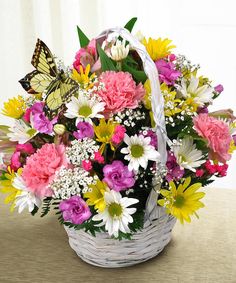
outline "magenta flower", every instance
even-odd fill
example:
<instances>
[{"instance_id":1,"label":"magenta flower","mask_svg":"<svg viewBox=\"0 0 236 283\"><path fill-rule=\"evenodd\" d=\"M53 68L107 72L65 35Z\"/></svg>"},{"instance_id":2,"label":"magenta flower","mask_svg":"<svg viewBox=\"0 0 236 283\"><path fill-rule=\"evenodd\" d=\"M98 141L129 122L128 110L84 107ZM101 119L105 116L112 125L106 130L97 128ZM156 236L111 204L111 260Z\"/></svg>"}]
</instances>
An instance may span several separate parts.
<instances>
[{"instance_id":1,"label":"magenta flower","mask_svg":"<svg viewBox=\"0 0 236 283\"><path fill-rule=\"evenodd\" d=\"M19 151L15 151L11 157L11 162L10 166L12 170L17 171L22 165L20 161L20 157L21 153Z\"/></svg>"},{"instance_id":2,"label":"magenta flower","mask_svg":"<svg viewBox=\"0 0 236 283\"><path fill-rule=\"evenodd\" d=\"M139 133L145 137L149 137L151 138L150 145L152 145L156 150L158 145L157 136L153 130L148 130L146 131L142 131Z\"/></svg>"},{"instance_id":3,"label":"magenta flower","mask_svg":"<svg viewBox=\"0 0 236 283\"><path fill-rule=\"evenodd\" d=\"M168 170L166 177L165 177L168 182L172 181L173 180L178 180L183 177L184 173L184 169L181 169L179 165L177 164L176 159L176 158L172 152L168 151L168 156L166 165Z\"/></svg>"},{"instance_id":4,"label":"magenta flower","mask_svg":"<svg viewBox=\"0 0 236 283\"><path fill-rule=\"evenodd\" d=\"M16 145L16 147L15 151L11 157L11 162L10 166L12 170L17 171L21 166L22 168L23 163L24 163L27 156L32 154L36 151L34 147L29 143L24 143L26 144L20 144Z\"/></svg>"},{"instance_id":5,"label":"magenta flower","mask_svg":"<svg viewBox=\"0 0 236 283\"><path fill-rule=\"evenodd\" d=\"M27 108L24 115L23 114L23 118L26 122L30 123L30 120L31 108Z\"/></svg>"},{"instance_id":6,"label":"magenta flower","mask_svg":"<svg viewBox=\"0 0 236 283\"><path fill-rule=\"evenodd\" d=\"M124 135L126 131L126 128L125 127L121 125L117 125L115 128L115 132L111 139L114 144L118 144L122 142L124 138Z\"/></svg>"},{"instance_id":7,"label":"magenta flower","mask_svg":"<svg viewBox=\"0 0 236 283\"><path fill-rule=\"evenodd\" d=\"M91 138L95 137L94 136L94 131L93 127L90 123L86 122L79 122L77 125L78 131L74 132L73 131L73 136L77 139L82 139L86 137Z\"/></svg>"},{"instance_id":8,"label":"magenta flower","mask_svg":"<svg viewBox=\"0 0 236 283\"><path fill-rule=\"evenodd\" d=\"M90 171L92 168L92 164L90 160L82 160L82 168L86 171Z\"/></svg>"},{"instance_id":9,"label":"magenta flower","mask_svg":"<svg viewBox=\"0 0 236 283\"><path fill-rule=\"evenodd\" d=\"M99 162L97 163L103 164L105 162L104 158L100 152L99 151L95 151L97 152L94 152L94 161Z\"/></svg>"},{"instance_id":10,"label":"magenta flower","mask_svg":"<svg viewBox=\"0 0 236 283\"><path fill-rule=\"evenodd\" d=\"M218 85L214 88L215 91L219 93L223 92L224 88L223 85L220 84Z\"/></svg>"},{"instance_id":11,"label":"magenta flower","mask_svg":"<svg viewBox=\"0 0 236 283\"><path fill-rule=\"evenodd\" d=\"M165 60L161 59L155 62L155 63L159 73L159 78L161 83L166 83L166 85L174 85L175 82L181 74L181 72L175 69L175 65L171 62L166 62Z\"/></svg>"},{"instance_id":12,"label":"magenta flower","mask_svg":"<svg viewBox=\"0 0 236 283\"><path fill-rule=\"evenodd\" d=\"M118 192L133 187L135 183L134 174L134 172L128 170L128 166L125 166L121 161L117 160L115 160L111 164L104 166L103 170L104 176L104 177L103 181L106 182L109 187L114 190Z\"/></svg>"},{"instance_id":13,"label":"magenta flower","mask_svg":"<svg viewBox=\"0 0 236 283\"><path fill-rule=\"evenodd\" d=\"M53 126L57 121L57 117L50 121L46 116L43 110L44 106L44 103L42 102L37 102L30 108L31 110L31 114L33 118L33 127L41 133L50 134L52 134L53 130Z\"/></svg>"},{"instance_id":14,"label":"magenta flower","mask_svg":"<svg viewBox=\"0 0 236 283\"><path fill-rule=\"evenodd\" d=\"M59 208L63 215L64 220L70 222L74 224L81 224L90 218L92 214L86 202L79 196L72 196L70 199L62 201L59 206Z\"/></svg>"}]
</instances>

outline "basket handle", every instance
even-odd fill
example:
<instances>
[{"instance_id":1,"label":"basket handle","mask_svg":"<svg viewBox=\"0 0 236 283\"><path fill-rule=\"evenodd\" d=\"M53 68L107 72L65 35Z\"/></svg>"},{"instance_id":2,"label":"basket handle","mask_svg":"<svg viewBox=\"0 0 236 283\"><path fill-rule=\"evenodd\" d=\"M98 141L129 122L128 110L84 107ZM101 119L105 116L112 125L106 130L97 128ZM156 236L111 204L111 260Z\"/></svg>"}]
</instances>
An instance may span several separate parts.
<instances>
[{"instance_id":1,"label":"basket handle","mask_svg":"<svg viewBox=\"0 0 236 283\"><path fill-rule=\"evenodd\" d=\"M117 27L106 30L99 35L96 39L103 41L106 37L115 38L122 37L124 40L128 41L130 45L139 55L142 61L144 70L150 82L151 88L151 101L153 116L155 123L155 132L157 136L158 140L158 150L160 154L160 162L164 165L166 164L167 156L166 144L170 142L167 136L165 124L164 107L164 99L161 92L160 87L158 72L156 67L153 61L148 54L144 45L140 43L138 39L133 36L126 28ZM144 223L150 222L154 219L159 217L157 204L157 200L161 184L160 183L156 184L153 184L153 188L150 193L146 202L146 206L144 218Z\"/></svg>"},{"instance_id":2,"label":"basket handle","mask_svg":"<svg viewBox=\"0 0 236 283\"><path fill-rule=\"evenodd\" d=\"M97 39L102 38L109 36L111 38L116 38L120 35L123 39L127 40L132 47L139 55L143 63L144 70L150 82L151 86L151 102L154 120L156 125L155 130L156 134L158 138L158 150L160 154L160 161L162 164L166 164L167 156L166 145L168 138L166 132L164 110L164 100L160 88L159 78L157 69L153 61L148 54L144 45L140 43L138 39L133 36L127 29L119 27L115 27L117 28L113 28L103 31Z\"/></svg>"}]
</instances>

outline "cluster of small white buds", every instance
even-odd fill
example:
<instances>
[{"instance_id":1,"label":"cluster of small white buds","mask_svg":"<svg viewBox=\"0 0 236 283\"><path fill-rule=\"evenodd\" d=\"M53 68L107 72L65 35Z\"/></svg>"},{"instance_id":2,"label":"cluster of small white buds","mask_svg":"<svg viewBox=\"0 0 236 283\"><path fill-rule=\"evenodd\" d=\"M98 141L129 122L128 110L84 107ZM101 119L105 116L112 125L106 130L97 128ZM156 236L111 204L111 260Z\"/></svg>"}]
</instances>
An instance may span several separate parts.
<instances>
[{"instance_id":1,"label":"cluster of small white buds","mask_svg":"<svg viewBox=\"0 0 236 283\"><path fill-rule=\"evenodd\" d=\"M115 120L119 123L121 123L128 127L134 127L138 121L147 119L146 118L145 113L140 110L140 107L136 109L126 109L126 111L122 112L118 112L114 117Z\"/></svg>"},{"instance_id":2,"label":"cluster of small white buds","mask_svg":"<svg viewBox=\"0 0 236 283\"><path fill-rule=\"evenodd\" d=\"M66 156L70 163L76 166L80 166L83 160L89 160L89 159L93 160L94 158L94 153L99 150L99 145L96 145L96 143L93 139L87 138L82 139L84 140L75 140L71 142L71 146L66 148Z\"/></svg>"},{"instance_id":3,"label":"cluster of small white buds","mask_svg":"<svg viewBox=\"0 0 236 283\"><path fill-rule=\"evenodd\" d=\"M67 199L74 195L80 195L89 191L91 191L90 185L96 183L96 182L95 178L89 175L89 172L85 171L84 169L79 167L76 167L72 169L66 168L62 168L58 171L54 180L50 185L50 188L54 191L53 198L60 199Z\"/></svg>"}]
</instances>

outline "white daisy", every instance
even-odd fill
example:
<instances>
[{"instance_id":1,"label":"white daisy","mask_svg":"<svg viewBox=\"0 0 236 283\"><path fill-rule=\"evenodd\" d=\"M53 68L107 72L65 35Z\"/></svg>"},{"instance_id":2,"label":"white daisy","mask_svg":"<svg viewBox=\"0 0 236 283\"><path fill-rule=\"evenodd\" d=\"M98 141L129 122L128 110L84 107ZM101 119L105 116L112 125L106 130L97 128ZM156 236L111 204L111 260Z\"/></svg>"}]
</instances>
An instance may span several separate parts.
<instances>
[{"instance_id":1,"label":"white daisy","mask_svg":"<svg viewBox=\"0 0 236 283\"><path fill-rule=\"evenodd\" d=\"M203 105L207 103L211 103L213 101L213 97L214 93L212 92L215 90L207 85L204 85L199 87L199 78L192 76L188 85L187 87L186 80L184 79L182 79L181 83L182 84L177 86L178 91L181 96L187 99L188 98L193 98L193 101L198 105L202 107Z\"/></svg>"},{"instance_id":2,"label":"white daisy","mask_svg":"<svg viewBox=\"0 0 236 283\"><path fill-rule=\"evenodd\" d=\"M104 111L105 104L104 102L100 102L95 99L90 99L82 93L81 92L78 98L78 100L76 97L72 97L71 101L70 102L66 104L67 109L65 114L64 115L65 117L73 119L73 118L77 118L76 121L76 125L81 121L85 121L91 123L92 123L91 118L101 118L105 117L101 114L98 113Z\"/></svg>"},{"instance_id":3,"label":"white daisy","mask_svg":"<svg viewBox=\"0 0 236 283\"><path fill-rule=\"evenodd\" d=\"M138 171L139 166L143 167L145 170L148 164L148 160L157 161L159 160L160 156L160 155L155 149L151 144L150 146L151 138L149 137L145 137L141 135L137 136L137 134L133 136L129 137L126 133L123 141L129 146L121 149L121 153L126 154L125 158L124 159L129 161L128 168L131 172L133 170Z\"/></svg>"},{"instance_id":4,"label":"white daisy","mask_svg":"<svg viewBox=\"0 0 236 283\"><path fill-rule=\"evenodd\" d=\"M172 149L176 158L176 160L180 167L187 169L188 169L194 172L197 170L194 170L206 161L202 160L203 156L201 150L196 149L196 145L193 142L193 138L189 136L190 137L185 137L182 141L177 143L172 146Z\"/></svg>"},{"instance_id":5,"label":"white daisy","mask_svg":"<svg viewBox=\"0 0 236 283\"><path fill-rule=\"evenodd\" d=\"M8 136L10 141L15 141L21 144L24 144L37 134L37 131L25 123L24 121L20 120L15 120L14 125L8 128L10 132L6 135Z\"/></svg>"},{"instance_id":6,"label":"white daisy","mask_svg":"<svg viewBox=\"0 0 236 283\"><path fill-rule=\"evenodd\" d=\"M28 208L28 212L32 212L35 206L40 207L41 203L41 199L35 196L35 194L27 190L27 188L22 177L17 174L16 175L13 182L13 187L14 187L22 192L21 193L17 195L16 194L15 206L18 207L18 212L20 213L26 208Z\"/></svg>"},{"instance_id":7,"label":"white daisy","mask_svg":"<svg viewBox=\"0 0 236 283\"><path fill-rule=\"evenodd\" d=\"M126 233L130 232L128 225L133 222L132 214L136 213L136 208L127 208L131 205L138 203L140 201L137 199L124 197L123 199L119 192L117 192L112 190L105 193L104 198L106 205L105 211L99 212L91 220L98 221L103 221L96 226L101 226L105 225L105 228L108 232L110 236L114 235L115 237L119 237L118 236L119 231Z\"/></svg>"}]
</instances>

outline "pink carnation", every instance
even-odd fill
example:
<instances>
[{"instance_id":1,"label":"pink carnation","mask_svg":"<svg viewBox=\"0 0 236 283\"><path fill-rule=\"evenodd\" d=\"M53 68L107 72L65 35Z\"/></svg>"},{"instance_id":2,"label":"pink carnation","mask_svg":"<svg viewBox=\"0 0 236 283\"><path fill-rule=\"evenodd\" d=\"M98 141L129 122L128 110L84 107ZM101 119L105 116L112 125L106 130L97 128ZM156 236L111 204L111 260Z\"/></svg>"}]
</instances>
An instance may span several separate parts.
<instances>
[{"instance_id":1,"label":"pink carnation","mask_svg":"<svg viewBox=\"0 0 236 283\"><path fill-rule=\"evenodd\" d=\"M194 123L194 127L197 133L202 137L207 140L209 146L211 150L210 154L209 152L209 157L213 160L217 160L223 163L224 163L231 158L231 156L228 152L230 147L231 137L228 125L224 122L208 115L209 114L199 114L198 116L193 119Z\"/></svg>"},{"instance_id":2,"label":"pink carnation","mask_svg":"<svg viewBox=\"0 0 236 283\"><path fill-rule=\"evenodd\" d=\"M27 158L26 164L23 169L22 176L25 182L28 189L33 192L37 196L42 198L46 196L51 196L53 192L48 186L53 179L57 170L63 165L67 164L65 156L65 149L64 145L46 144L40 149L38 149L36 153Z\"/></svg>"},{"instance_id":3,"label":"pink carnation","mask_svg":"<svg viewBox=\"0 0 236 283\"><path fill-rule=\"evenodd\" d=\"M129 108L133 109L137 107L139 103L145 95L145 91L141 83L137 85L136 84L131 75L127 72L121 72L107 71L100 74L99 81L104 84L104 89L98 91L98 94L106 104L105 109L106 113L116 113L125 109L125 108Z\"/></svg>"}]
</instances>

